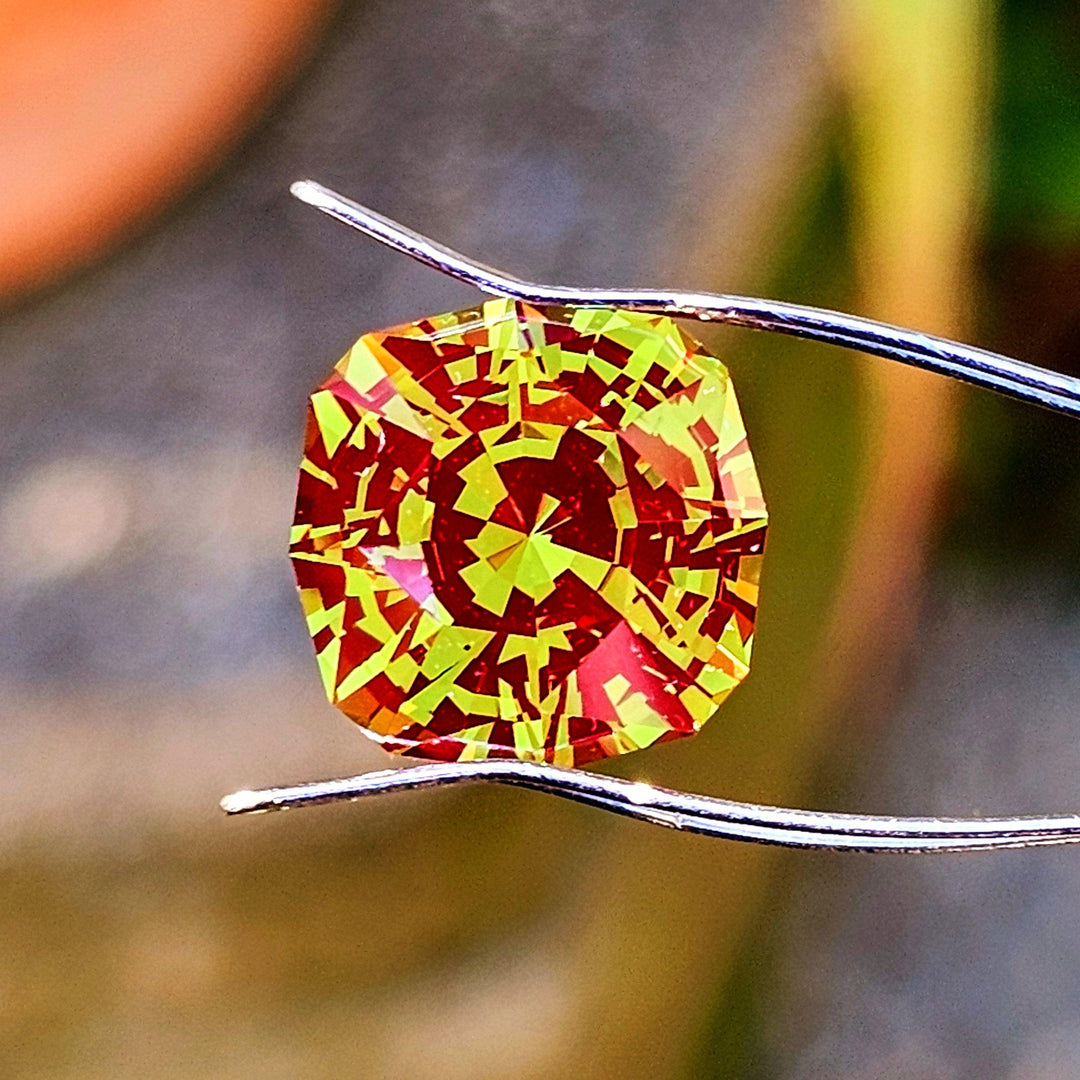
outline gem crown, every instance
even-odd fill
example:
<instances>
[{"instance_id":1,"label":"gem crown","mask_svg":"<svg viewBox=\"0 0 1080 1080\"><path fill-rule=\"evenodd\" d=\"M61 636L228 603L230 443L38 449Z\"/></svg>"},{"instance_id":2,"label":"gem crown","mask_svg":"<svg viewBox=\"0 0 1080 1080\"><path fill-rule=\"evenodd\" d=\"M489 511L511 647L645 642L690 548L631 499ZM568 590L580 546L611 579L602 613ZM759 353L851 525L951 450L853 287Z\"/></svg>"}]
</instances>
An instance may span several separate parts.
<instances>
[{"instance_id":1,"label":"gem crown","mask_svg":"<svg viewBox=\"0 0 1080 1080\"><path fill-rule=\"evenodd\" d=\"M446 314L361 337L312 398L290 550L301 597L329 699L390 750L449 761L504 756L571 766L694 733L746 674L750 659L767 514L727 369L668 318L609 308L533 307L517 300L491 300L478 309Z\"/></svg>"}]
</instances>

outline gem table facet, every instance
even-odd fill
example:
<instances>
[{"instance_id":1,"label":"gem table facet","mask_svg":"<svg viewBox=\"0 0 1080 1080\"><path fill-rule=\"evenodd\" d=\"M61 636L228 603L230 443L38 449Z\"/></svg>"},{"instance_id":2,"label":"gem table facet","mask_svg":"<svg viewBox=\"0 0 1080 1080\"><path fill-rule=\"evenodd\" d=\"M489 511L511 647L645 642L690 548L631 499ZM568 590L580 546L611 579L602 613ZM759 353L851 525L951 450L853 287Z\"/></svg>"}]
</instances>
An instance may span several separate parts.
<instances>
[{"instance_id":1,"label":"gem table facet","mask_svg":"<svg viewBox=\"0 0 1080 1080\"><path fill-rule=\"evenodd\" d=\"M439 316L360 338L312 398L290 550L300 593L329 699L390 750L445 760L510 757L572 766L695 732L748 672L767 516L737 403L725 368L667 318L614 309L534 307L513 300L493 300L476 309Z\"/></svg>"}]
</instances>

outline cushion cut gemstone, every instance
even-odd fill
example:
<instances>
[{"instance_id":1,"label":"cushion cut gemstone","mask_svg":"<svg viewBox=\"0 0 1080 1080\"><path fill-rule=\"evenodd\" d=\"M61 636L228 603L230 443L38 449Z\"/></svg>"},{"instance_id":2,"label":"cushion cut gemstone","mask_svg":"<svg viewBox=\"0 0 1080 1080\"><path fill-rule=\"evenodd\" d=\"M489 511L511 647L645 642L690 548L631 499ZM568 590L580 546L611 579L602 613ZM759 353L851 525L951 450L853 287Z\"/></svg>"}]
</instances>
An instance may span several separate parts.
<instances>
[{"instance_id":1,"label":"cushion cut gemstone","mask_svg":"<svg viewBox=\"0 0 1080 1080\"><path fill-rule=\"evenodd\" d=\"M329 699L390 750L445 760L508 757L573 765L694 733L748 672L767 516L736 400L725 368L667 318L612 309L538 307L494 299L477 309L443 315L360 338L311 400L290 555Z\"/></svg>"}]
</instances>

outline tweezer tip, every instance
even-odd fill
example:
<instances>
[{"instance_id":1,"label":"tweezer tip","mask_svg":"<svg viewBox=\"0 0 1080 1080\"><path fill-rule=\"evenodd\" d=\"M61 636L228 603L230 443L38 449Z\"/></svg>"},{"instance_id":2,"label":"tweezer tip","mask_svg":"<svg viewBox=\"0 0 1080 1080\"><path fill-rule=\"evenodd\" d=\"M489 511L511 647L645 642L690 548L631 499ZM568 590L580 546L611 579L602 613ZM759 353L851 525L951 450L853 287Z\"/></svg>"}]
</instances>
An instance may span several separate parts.
<instances>
[{"instance_id":1,"label":"tweezer tip","mask_svg":"<svg viewBox=\"0 0 1080 1080\"><path fill-rule=\"evenodd\" d=\"M227 814L232 815L252 812L260 808L265 802L265 794L249 790L241 790L228 795L220 800L220 808Z\"/></svg>"},{"instance_id":2,"label":"tweezer tip","mask_svg":"<svg viewBox=\"0 0 1080 1080\"><path fill-rule=\"evenodd\" d=\"M319 184L309 179L303 179L293 182L290 186L289 190L292 195L307 204L316 206L325 201L324 196L325 189Z\"/></svg>"}]
</instances>

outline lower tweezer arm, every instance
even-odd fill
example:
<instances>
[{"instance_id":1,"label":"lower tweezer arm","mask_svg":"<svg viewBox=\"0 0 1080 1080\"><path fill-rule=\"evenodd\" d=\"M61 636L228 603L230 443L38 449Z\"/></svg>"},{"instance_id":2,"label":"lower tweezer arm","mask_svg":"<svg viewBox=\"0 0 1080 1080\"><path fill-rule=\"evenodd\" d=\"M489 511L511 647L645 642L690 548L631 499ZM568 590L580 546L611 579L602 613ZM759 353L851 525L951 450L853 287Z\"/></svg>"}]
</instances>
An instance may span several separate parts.
<instances>
[{"instance_id":1,"label":"lower tweezer arm","mask_svg":"<svg viewBox=\"0 0 1080 1080\"><path fill-rule=\"evenodd\" d=\"M259 791L241 791L222 799L222 808L229 814L260 812L310 805L353 800L389 792L473 782L492 782L533 789L642 821L706 835L783 846L863 851L920 852L971 851L1080 842L1080 816L962 820L831 814L763 806L677 792L642 783L548 765L508 760L488 760L475 762L439 763L365 774L355 777Z\"/></svg>"}]
</instances>

